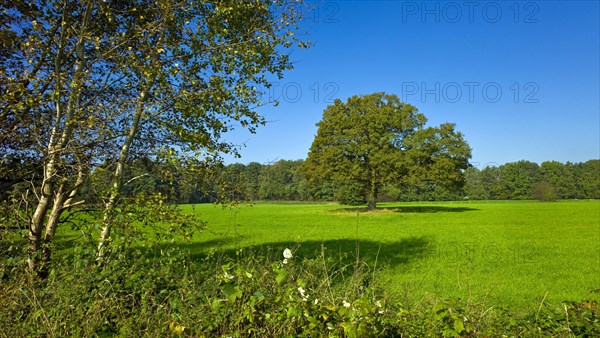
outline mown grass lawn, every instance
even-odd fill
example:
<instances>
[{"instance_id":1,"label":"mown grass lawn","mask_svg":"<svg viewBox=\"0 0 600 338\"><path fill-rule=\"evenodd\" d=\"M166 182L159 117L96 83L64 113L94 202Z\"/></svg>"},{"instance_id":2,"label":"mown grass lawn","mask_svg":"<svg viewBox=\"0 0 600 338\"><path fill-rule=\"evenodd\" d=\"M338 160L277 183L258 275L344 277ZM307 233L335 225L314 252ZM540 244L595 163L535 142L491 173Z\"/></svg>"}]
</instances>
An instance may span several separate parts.
<instances>
[{"instance_id":1,"label":"mown grass lawn","mask_svg":"<svg viewBox=\"0 0 600 338\"><path fill-rule=\"evenodd\" d=\"M208 223L208 227L189 242L180 243L197 259L213 252L233 253L239 249L279 256L284 247L294 248L297 259L319 255L323 246L330 257L351 262L358 256L382 269L377 278L387 286L390 293L410 303L416 303L425 296L453 297L521 310L530 310L539 306L543 298L548 303L556 305L565 300L600 299L600 201L566 201L556 202L517 201L380 203L376 212L332 204L266 204L260 203L232 208L210 205L183 206L199 213Z\"/></svg>"}]
</instances>

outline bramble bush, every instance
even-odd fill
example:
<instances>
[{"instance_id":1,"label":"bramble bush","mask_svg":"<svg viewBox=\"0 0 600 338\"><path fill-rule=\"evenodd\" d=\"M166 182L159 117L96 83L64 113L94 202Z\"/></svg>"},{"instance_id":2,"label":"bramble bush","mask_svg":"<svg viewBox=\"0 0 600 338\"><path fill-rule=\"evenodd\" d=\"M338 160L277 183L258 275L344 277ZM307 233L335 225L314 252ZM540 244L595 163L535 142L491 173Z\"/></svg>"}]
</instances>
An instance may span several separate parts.
<instances>
[{"instance_id":1,"label":"bramble bush","mask_svg":"<svg viewBox=\"0 0 600 338\"><path fill-rule=\"evenodd\" d=\"M328 336L333 337L494 336L597 336L600 332L600 309L596 302L567 302L556 308L542 302L535 314L516 316L506 309L499 309L456 299L442 300L430 297L417 304L407 305L386 294L385 286L377 279L378 271L360 260L351 263L325 255L324 248L313 258L294 257L294 250L260 252L239 250L231 255L213 254L195 261L175 246L156 246L145 250L112 246L109 258L100 266L96 265L94 246L79 245L65 251L53 261L47 280L36 280L24 273L22 253L2 252L0 264L0 314L1 336L97 336L270 337Z\"/></svg>"}]
</instances>

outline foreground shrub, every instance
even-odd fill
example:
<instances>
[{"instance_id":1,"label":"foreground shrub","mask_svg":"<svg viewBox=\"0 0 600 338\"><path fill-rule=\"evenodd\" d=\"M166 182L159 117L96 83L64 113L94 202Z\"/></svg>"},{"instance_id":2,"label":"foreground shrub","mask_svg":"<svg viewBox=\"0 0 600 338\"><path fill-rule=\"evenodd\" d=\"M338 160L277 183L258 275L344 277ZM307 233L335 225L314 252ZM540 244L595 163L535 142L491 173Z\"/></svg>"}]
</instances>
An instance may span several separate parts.
<instances>
[{"instance_id":1,"label":"foreground shrub","mask_svg":"<svg viewBox=\"0 0 600 338\"><path fill-rule=\"evenodd\" d=\"M214 255L193 262L177 248L155 247L150 250L115 250L101 268L95 265L93 248L76 247L53 263L48 280L31 282L15 258L1 259L0 320L3 336L123 336L258 337L330 336L334 337L475 336L597 336L600 332L600 310L596 302L566 303L557 309L541 304L538 313L517 318L507 310L487 307L458 300L425 299L417 305L409 306L391 298L377 279L377 273L361 260L349 264L321 254L312 259L295 257L293 250L260 252L238 251L228 255Z\"/></svg>"}]
</instances>

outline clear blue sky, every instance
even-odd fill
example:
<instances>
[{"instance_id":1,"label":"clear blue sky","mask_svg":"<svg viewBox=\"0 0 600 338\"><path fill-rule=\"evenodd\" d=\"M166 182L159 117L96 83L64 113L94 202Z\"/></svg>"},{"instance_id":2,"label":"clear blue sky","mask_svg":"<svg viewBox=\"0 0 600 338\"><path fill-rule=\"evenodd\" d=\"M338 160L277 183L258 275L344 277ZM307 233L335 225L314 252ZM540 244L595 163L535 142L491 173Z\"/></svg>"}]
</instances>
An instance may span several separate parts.
<instances>
[{"instance_id":1,"label":"clear blue sky","mask_svg":"<svg viewBox=\"0 0 600 338\"><path fill-rule=\"evenodd\" d=\"M500 164L524 159L540 163L547 160L581 162L600 157L600 11L598 1L463 2L383 1L321 1L303 22L314 45L310 49L293 51L291 56L296 66L268 94L280 100L279 107L265 107L260 111L271 123L252 134L237 131L227 136L228 140L245 145L241 150L242 159L225 158L227 162L256 162L265 163L278 159L302 159L306 158L324 108L336 98L344 100L353 95L383 91L398 95L403 101L413 104L428 117L430 126L445 122L455 123L473 149L471 162L480 168L489 163Z\"/></svg>"}]
</instances>

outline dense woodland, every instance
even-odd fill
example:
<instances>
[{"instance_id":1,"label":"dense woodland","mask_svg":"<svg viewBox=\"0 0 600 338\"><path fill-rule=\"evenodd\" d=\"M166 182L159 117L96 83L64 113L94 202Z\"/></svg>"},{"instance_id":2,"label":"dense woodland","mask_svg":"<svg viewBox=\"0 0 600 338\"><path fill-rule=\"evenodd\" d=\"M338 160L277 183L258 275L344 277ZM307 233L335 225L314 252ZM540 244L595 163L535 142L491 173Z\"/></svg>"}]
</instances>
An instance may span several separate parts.
<instances>
[{"instance_id":1,"label":"dense woodland","mask_svg":"<svg viewBox=\"0 0 600 338\"><path fill-rule=\"evenodd\" d=\"M600 199L600 160L592 160L582 163L562 163L555 161L548 161L541 164L522 160L497 166L491 166L481 169L471 167L464 171L465 181L462 188L451 191L432 182L425 182L412 186L398 186L388 185L379 196L380 201L455 200L461 199L492 200L538 199L543 200L568 199ZM222 197L233 200L326 201L337 201L347 204L359 204L365 202L362 192L351 184L345 185L338 185L331 183L315 186L307 182L303 169L303 160L281 160L271 164L250 163L246 165L237 163L219 167L212 185L204 186L205 191L196 190L197 182L191 181L174 182L173 186L149 176L130 187L131 193L162 186L170 192L173 200L182 203L207 202Z\"/></svg>"},{"instance_id":2,"label":"dense woodland","mask_svg":"<svg viewBox=\"0 0 600 338\"><path fill-rule=\"evenodd\" d=\"M224 201L336 201L346 204L360 204L365 202L365 198L359 187L350 184L342 185L331 182L319 185L311 184L306 178L303 160L280 160L273 163L264 164L253 162L246 164L236 163L227 165L217 164L205 167L196 174L183 174L174 168L167 165L145 159L136 161L128 168L125 189L126 195L131 197L159 192L175 203L200 203ZM529 199L551 200L562 199L600 199L600 160L592 160L582 163L547 161L540 164L523 160L496 166L487 166L482 169L473 166L464 171L464 185L451 191L432 182L422 182L413 186L387 185L379 197L379 201L454 200L470 199L477 200L506 200ZM27 182L16 183L19 177L2 177L4 198L8 197L10 189L26 188ZM86 200L101 202L102 196L90 185L81 190ZM99 168L93 174L95 183L108 179L107 169Z\"/></svg>"},{"instance_id":3,"label":"dense woodland","mask_svg":"<svg viewBox=\"0 0 600 338\"><path fill-rule=\"evenodd\" d=\"M398 186L388 185L379 196L380 201L455 200L461 199L492 200L538 199L544 200L565 199L600 199L600 160L592 160L582 163L547 161L540 164L523 160L496 166L487 166L482 169L471 167L464 171L464 185L459 189L451 190L439 186L434 182L421 182L413 186ZM206 201L210 198L216 198L221 190L229 200L270 200L293 201L337 201L347 204L357 204L365 202L363 194L351 184L345 185L338 185L331 183L314 186L307 181L303 169L303 160L281 160L271 164L250 163L246 165L238 163L220 167L214 185L204 193L189 186L176 184L172 187L177 201L182 203ZM148 177L145 184L152 186L159 186L160 182ZM136 189L142 189L141 181Z\"/></svg>"}]
</instances>

